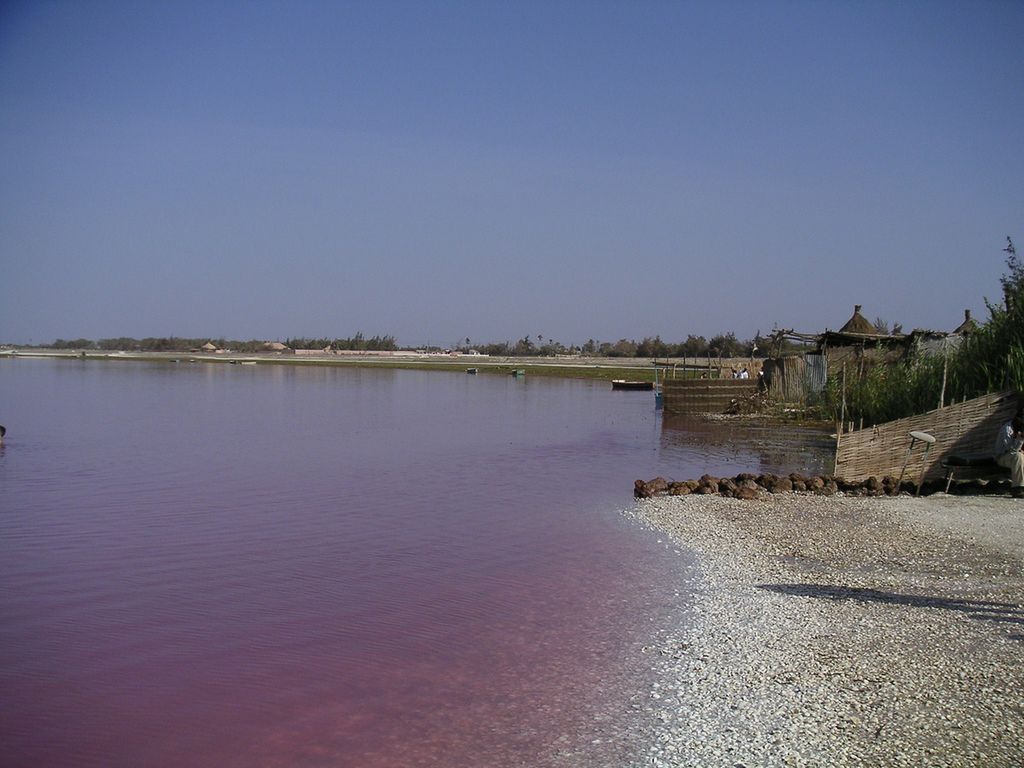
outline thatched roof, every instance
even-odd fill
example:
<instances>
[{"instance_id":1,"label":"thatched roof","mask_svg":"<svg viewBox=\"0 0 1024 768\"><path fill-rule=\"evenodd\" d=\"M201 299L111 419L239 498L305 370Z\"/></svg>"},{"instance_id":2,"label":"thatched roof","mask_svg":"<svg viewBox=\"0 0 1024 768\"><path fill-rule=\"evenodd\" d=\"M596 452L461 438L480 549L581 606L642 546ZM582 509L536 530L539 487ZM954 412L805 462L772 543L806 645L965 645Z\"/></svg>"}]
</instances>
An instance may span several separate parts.
<instances>
[{"instance_id":1,"label":"thatched roof","mask_svg":"<svg viewBox=\"0 0 1024 768\"><path fill-rule=\"evenodd\" d=\"M202 345L201 349L208 351L214 351L218 348L210 342L205 343L207 344Z\"/></svg>"},{"instance_id":2,"label":"thatched roof","mask_svg":"<svg viewBox=\"0 0 1024 768\"><path fill-rule=\"evenodd\" d=\"M875 335L879 334L879 330L861 314L861 305L855 305L854 312L849 321L840 329L839 333L850 333Z\"/></svg>"},{"instance_id":3,"label":"thatched roof","mask_svg":"<svg viewBox=\"0 0 1024 768\"><path fill-rule=\"evenodd\" d=\"M286 345L280 342L266 342L263 346L264 349L274 351L283 351L289 348Z\"/></svg>"},{"instance_id":4,"label":"thatched roof","mask_svg":"<svg viewBox=\"0 0 1024 768\"><path fill-rule=\"evenodd\" d=\"M952 333L955 334L968 334L977 330L977 325L971 317L971 313L970 309L965 309L964 313L965 319Z\"/></svg>"}]
</instances>

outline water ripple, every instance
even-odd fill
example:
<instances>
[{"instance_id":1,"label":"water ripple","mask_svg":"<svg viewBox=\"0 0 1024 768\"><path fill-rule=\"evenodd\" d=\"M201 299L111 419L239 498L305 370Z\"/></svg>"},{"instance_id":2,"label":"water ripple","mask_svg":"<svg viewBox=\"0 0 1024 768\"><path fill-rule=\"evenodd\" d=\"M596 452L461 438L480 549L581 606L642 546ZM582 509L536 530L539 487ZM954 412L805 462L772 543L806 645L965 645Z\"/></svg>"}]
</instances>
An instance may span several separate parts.
<instances>
[{"instance_id":1,"label":"water ripple","mask_svg":"<svg viewBox=\"0 0 1024 768\"><path fill-rule=\"evenodd\" d=\"M682 606L672 596L682 577L678 561L618 516L636 477L700 475L705 461L753 471L777 458L777 446L754 434L722 440L693 426L661 425L649 398L623 397L596 383L329 369L2 361L0 390L12 432L0 462L0 685L0 731L9 765L85 766L466 765L554 765L563 750L582 755L580 764L618 766L631 746L627 737L593 746L589 734L596 720L629 731L629 701L647 664L639 652L655 617L668 622Z\"/></svg>"}]
</instances>

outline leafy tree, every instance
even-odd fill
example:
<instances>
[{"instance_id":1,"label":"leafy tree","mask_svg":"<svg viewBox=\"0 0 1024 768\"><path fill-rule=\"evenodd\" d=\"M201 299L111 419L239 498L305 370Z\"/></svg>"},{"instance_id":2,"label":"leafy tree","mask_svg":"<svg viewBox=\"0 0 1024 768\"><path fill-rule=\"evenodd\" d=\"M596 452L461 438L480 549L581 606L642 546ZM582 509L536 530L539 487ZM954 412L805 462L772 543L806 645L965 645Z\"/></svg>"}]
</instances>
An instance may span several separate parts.
<instances>
[{"instance_id":1,"label":"leafy tree","mask_svg":"<svg viewBox=\"0 0 1024 768\"><path fill-rule=\"evenodd\" d=\"M707 356L709 352L709 348L707 340L702 336L697 336L690 334L685 341L678 346L677 351L677 356L684 357L690 357Z\"/></svg>"},{"instance_id":2,"label":"leafy tree","mask_svg":"<svg viewBox=\"0 0 1024 768\"><path fill-rule=\"evenodd\" d=\"M613 345L609 345L606 354L610 357L637 357L637 346L635 342L627 339L621 339Z\"/></svg>"},{"instance_id":3,"label":"leafy tree","mask_svg":"<svg viewBox=\"0 0 1024 768\"><path fill-rule=\"evenodd\" d=\"M738 340L733 332L716 335L710 340L709 345L712 355L724 357L738 357L745 356L749 349L749 345L745 345Z\"/></svg>"},{"instance_id":4,"label":"leafy tree","mask_svg":"<svg viewBox=\"0 0 1024 768\"><path fill-rule=\"evenodd\" d=\"M512 349L512 355L517 356L532 356L536 354L535 348L528 335L517 341Z\"/></svg>"},{"instance_id":5,"label":"leafy tree","mask_svg":"<svg viewBox=\"0 0 1024 768\"><path fill-rule=\"evenodd\" d=\"M135 339L127 337L120 337L118 338L101 339L98 344L99 348L106 351L115 350L137 350L139 347L139 342Z\"/></svg>"},{"instance_id":6,"label":"leafy tree","mask_svg":"<svg viewBox=\"0 0 1024 768\"><path fill-rule=\"evenodd\" d=\"M92 340L80 338L71 340L57 339L49 347L56 349L92 349L96 346Z\"/></svg>"},{"instance_id":7,"label":"leafy tree","mask_svg":"<svg viewBox=\"0 0 1024 768\"><path fill-rule=\"evenodd\" d=\"M1006 261L1008 272L1001 277L1000 281L1004 294L1005 308L1009 309L1014 299L1019 297L1021 286L1024 286L1024 264L1019 259L1013 242L1010 236L1006 236L1007 246L1002 250L1008 254Z\"/></svg>"},{"instance_id":8,"label":"leafy tree","mask_svg":"<svg viewBox=\"0 0 1024 768\"><path fill-rule=\"evenodd\" d=\"M989 320L965 338L950 364L949 375L952 396L969 398L1005 388L1024 390L1024 267L1018 259L1012 241L1008 238L1007 272L1001 279L1004 295L1004 306L986 302L990 315Z\"/></svg>"},{"instance_id":9,"label":"leafy tree","mask_svg":"<svg viewBox=\"0 0 1024 768\"><path fill-rule=\"evenodd\" d=\"M566 348L559 342L552 339L548 339L547 343L540 346L537 351L539 355L548 356L553 356L566 353Z\"/></svg>"},{"instance_id":10,"label":"leafy tree","mask_svg":"<svg viewBox=\"0 0 1024 768\"><path fill-rule=\"evenodd\" d=\"M645 337L636 347L636 354L640 357L665 357L669 355L670 350L667 344L662 341L660 335L653 338L649 337Z\"/></svg>"}]
</instances>

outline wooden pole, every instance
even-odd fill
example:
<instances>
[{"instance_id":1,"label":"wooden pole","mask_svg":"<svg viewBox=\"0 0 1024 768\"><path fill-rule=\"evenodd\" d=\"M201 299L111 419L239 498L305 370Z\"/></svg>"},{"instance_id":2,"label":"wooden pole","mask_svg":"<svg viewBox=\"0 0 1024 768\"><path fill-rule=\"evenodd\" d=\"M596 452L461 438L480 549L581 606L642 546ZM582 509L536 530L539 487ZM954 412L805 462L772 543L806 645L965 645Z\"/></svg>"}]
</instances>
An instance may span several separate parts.
<instances>
[{"instance_id":1,"label":"wooden pole","mask_svg":"<svg viewBox=\"0 0 1024 768\"><path fill-rule=\"evenodd\" d=\"M842 432L842 427L845 422L846 402L846 362L843 360L842 367L842 377L841 400L841 410L839 431Z\"/></svg>"},{"instance_id":2,"label":"wooden pole","mask_svg":"<svg viewBox=\"0 0 1024 768\"><path fill-rule=\"evenodd\" d=\"M943 345L944 359L942 383L938 407L941 409L944 407L944 401L947 381L948 365L948 341L943 338Z\"/></svg>"},{"instance_id":3,"label":"wooden pole","mask_svg":"<svg viewBox=\"0 0 1024 768\"><path fill-rule=\"evenodd\" d=\"M835 461L834 462L833 475L838 475L839 453L845 417L846 379L846 366L844 360L842 366L841 404L840 420L837 426L836 435Z\"/></svg>"},{"instance_id":4,"label":"wooden pole","mask_svg":"<svg viewBox=\"0 0 1024 768\"><path fill-rule=\"evenodd\" d=\"M832 475L836 476L838 475L839 453L840 446L842 434L842 430L838 429L836 435L835 456Z\"/></svg>"}]
</instances>

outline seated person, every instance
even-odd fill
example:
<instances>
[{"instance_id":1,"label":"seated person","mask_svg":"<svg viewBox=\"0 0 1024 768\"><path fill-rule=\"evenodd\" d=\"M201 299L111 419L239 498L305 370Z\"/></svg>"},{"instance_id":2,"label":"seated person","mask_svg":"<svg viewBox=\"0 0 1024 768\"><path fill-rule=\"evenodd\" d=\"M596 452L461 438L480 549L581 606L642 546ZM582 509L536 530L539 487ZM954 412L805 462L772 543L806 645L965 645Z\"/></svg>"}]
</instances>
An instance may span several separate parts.
<instances>
[{"instance_id":1,"label":"seated person","mask_svg":"<svg viewBox=\"0 0 1024 768\"><path fill-rule=\"evenodd\" d=\"M1006 423L1000 428L996 438L995 455L998 464L1011 470L1011 491L1013 496L1017 498L1024 498L1024 408L1021 408L1010 422Z\"/></svg>"}]
</instances>

